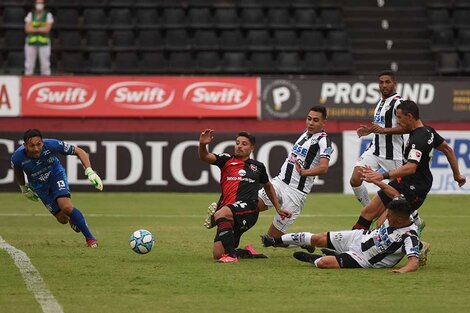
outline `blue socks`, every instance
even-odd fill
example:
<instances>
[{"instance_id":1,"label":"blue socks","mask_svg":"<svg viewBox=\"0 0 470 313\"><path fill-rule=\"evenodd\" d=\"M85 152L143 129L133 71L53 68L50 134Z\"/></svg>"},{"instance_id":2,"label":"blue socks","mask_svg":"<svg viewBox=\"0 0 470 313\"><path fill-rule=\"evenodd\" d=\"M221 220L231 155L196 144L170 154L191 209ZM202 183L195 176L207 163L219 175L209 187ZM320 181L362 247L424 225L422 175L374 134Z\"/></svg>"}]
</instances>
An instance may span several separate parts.
<instances>
[{"instance_id":1,"label":"blue socks","mask_svg":"<svg viewBox=\"0 0 470 313\"><path fill-rule=\"evenodd\" d=\"M87 240L90 239L95 239L91 233L86 222L84 217L80 210L76 208L73 208L72 212L69 216L70 219L72 223L76 225L80 230Z\"/></svg>"}]
</instances>

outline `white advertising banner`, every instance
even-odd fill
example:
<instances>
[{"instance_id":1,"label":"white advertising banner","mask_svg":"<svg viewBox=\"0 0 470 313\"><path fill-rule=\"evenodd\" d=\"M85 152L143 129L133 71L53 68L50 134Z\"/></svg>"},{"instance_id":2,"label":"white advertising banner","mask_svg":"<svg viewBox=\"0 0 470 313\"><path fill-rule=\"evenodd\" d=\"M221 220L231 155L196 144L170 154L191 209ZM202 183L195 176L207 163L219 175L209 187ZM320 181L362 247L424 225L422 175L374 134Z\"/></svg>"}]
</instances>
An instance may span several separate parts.
<instances>
[{"instance_id":1,"label":"white advertising banner","mask_svg":"<svg viewBox=\"0 0 470 313\"><path fill-rule=\"evenodd\" d=\"M0 76L0 117L5 117L20 116L20 76Z\"/></svg>"},{"instance_id":2,"label":"white advertising banner","mask_svg":"<svg viewBox=\"0 0 470 313\"><path fill-rule=\"evenodd\" d=\"M444 154L434 148L431 163L431 171L433 175L433 185L430 193L449 194L470 194L470 184L468 183L460 188L453 178L453 174L449 164ZM372 139L372 134L366 137L358 138L356 131L345 131L343 134L343 191L348 194L353 194L349 181L352 171L359 157L369 145ZM470 178L470 131L441 131L437 130L439 133L453 149L458 161L461 173L466 176L468 181ZM374 193L378 190L374 184L365 183L370 193Z\"/></svg>"}]
</instances>

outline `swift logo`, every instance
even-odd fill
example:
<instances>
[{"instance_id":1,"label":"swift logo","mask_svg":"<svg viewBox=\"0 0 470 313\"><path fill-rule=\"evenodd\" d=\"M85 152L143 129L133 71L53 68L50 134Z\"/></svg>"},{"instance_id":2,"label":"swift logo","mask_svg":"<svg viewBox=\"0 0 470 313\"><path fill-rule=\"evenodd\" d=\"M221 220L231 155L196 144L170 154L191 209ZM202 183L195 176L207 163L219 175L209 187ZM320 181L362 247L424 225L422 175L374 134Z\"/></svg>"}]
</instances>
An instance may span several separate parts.
<instances>
[{"instance_id":1,"label":"swift logo","mask_svg":"<svg viewBox=\"0 0 470 313\"><path fill-rule=\"evenodd\" d=\"M125 82L121 82L111 85L106 91L104 99L113 105L130 109L146 110L147 109L159 109L168 106L173 101L175 94L175 90L165 85L157 83L137 81L129 81Z\"/></svg>"},{"instance_id":2,"label":"swift logo","mask_svg":"<svg viewBox=\"0 0 470 313\"><path fill-rule=\"evenodd\" d=\"M217 82L201 82L199 83L193 83L186 88L183 94L183 99L194 106L214 110L232 110L242 108L249 104L253 97L253 91L243 86L231 83Z\"/></svg>"},{"instance_id":3,"label":"swift logo","mask_svg":"<svg viewBox=\"0 0 470 313\"><path fill-rule=\"evenodd\" d=\"M86 108L94 103L98 91L92 86L79 83L50 81L48 82L39 83L34 85L29 89L26 97L27 101L31 101L33 105L45 108L60 110L74 110Z\"/></svg>"}]
</instances>

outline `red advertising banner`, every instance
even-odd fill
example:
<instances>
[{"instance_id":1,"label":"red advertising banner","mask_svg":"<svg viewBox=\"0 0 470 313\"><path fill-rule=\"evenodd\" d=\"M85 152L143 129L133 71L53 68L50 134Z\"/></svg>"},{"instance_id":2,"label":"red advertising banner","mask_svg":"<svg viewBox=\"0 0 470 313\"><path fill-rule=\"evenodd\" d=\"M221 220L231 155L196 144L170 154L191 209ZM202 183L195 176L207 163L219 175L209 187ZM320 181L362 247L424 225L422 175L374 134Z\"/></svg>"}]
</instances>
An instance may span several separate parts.
<instances>
[{"instance_id":1,"label":"red advertising banner","mask_svg":"<svg viewBox=\"0 0 470 313\"><path fill-rule=\"evenodd\" d=\"M22 116L111 117L247 117L257 118L258 114L258 102L257 77L209 77L119 76L83 77L22 77Z\"/></svg>"}]
</instances>

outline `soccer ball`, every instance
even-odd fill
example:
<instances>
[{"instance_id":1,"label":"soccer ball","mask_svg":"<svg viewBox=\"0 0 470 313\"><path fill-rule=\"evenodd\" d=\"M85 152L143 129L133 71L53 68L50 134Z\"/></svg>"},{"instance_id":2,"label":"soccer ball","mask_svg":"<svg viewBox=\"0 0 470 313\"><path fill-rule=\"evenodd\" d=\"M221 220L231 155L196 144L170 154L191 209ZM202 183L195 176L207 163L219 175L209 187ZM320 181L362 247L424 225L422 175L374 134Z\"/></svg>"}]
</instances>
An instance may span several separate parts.
<instances>
[{"instance_id":1,"label":"soccer ball","mask_svg":"<svg viewBox=\"0 0 470 313\"><path fill-rule=\"evenodd\" d=\"M154 238L152 234L147 230L143 229L141 229L134 231L131 235L129 241L130 246L133 251L139 254L146 254L151 251L152 248L154 244Z\"/></svg>"}]
</instances>

